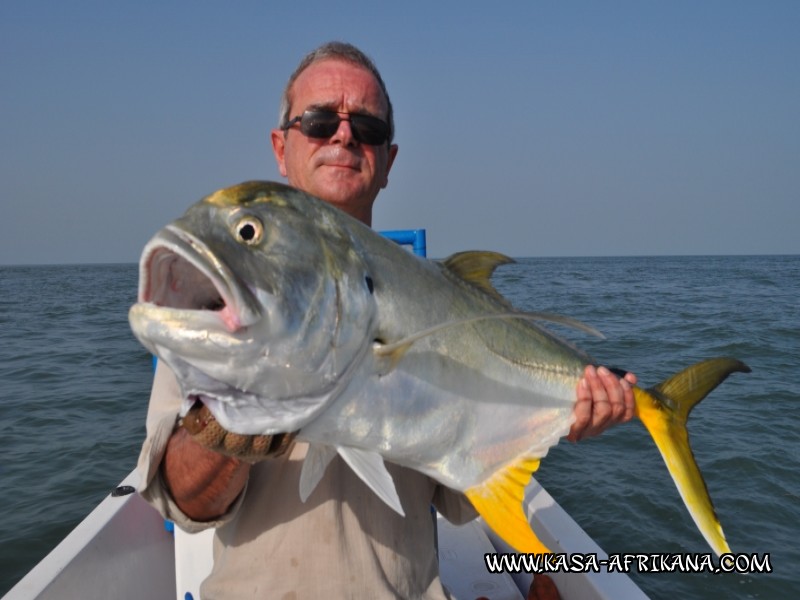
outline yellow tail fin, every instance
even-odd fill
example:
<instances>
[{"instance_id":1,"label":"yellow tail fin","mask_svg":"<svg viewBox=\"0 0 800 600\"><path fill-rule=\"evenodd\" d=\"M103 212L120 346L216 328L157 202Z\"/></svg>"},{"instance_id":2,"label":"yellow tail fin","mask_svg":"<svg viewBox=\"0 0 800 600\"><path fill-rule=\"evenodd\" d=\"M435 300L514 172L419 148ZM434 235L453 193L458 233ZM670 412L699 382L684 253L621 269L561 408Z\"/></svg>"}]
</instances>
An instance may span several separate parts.
<instances>
[{"instance_id":1,"label":"yellow tail fin","mask_svg":"<svg viewBox=\"0 0 800 600\"><path fill-rule=\"evenodd\" d=\"M713 550L719 555L730 551L703 479L690 448L686 423L691 409L733 372L749 372L750 368L738 360L726 358L717 358L698 363L684 370L652 388L645 390L634 388L637 415L648 430L660 452L684 502L698 527Z\"/></svg>"},{"instance_id":2,"label":"yellow tail fin","mask_svg":"<svg viewBox=\"0 0 800 600\"><path fill-rule=\"evenodd\" d=\"M475 508L493 530L516 550L523 553L550 553L549 549L541 542L531 529L522 505L525 487L530 481L531 476L539 467L539 459L524 458L500 470L481 484L468 489L465 493Z\"/></svg>"}]
</instances>

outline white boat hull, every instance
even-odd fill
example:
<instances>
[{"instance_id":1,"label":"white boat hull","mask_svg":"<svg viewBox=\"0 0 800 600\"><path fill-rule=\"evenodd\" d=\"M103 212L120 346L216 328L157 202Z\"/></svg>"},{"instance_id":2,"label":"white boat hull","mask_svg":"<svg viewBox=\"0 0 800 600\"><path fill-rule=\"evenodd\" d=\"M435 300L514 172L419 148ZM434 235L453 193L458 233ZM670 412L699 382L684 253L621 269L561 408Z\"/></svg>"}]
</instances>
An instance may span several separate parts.
<instances>
[{"instance_id":1,"label":"white boat hull","mask_svg":"<svg viewBox=\"0 0 800 600\"><path fill-rule=\"evenodd\" d=\"M4 600L50 600L108 598L167 598L165 590L175 589L174 546L172 534L165 530L163 518L136 493L117 497L109 496L88 515L67 537L4 596ZM138 475L134 470L120 485L136 487L139 480Z\"/></svg>"},{"instance_id":2,"label":"white boat hull","mask_svg":"<svg viewBox=\"0 0 800 600\"><path fill-rule=\"evenodd\" d=\"M199 585L211 568L211 531L195 534L168 531L161 516L136 493L123 496L109 496L47 556L4 596L2 600L62 600L66 598L199 598ZM456 599L471 600L482 595L497 600L519 600L525 597L531 581L531 574L489 574L484 563L484 553L513 551L478 520L458 528L439 518L439 552L442 581ZM596 553L600 559L607 556L534 479L527 489L526 504L533 528L542 541L556 553ZM624 573L551 573L563 600L646 600L647 596ZM138 484L138 475L134 470L120 485L135 488Z\"/></svg>"}]
</instances>

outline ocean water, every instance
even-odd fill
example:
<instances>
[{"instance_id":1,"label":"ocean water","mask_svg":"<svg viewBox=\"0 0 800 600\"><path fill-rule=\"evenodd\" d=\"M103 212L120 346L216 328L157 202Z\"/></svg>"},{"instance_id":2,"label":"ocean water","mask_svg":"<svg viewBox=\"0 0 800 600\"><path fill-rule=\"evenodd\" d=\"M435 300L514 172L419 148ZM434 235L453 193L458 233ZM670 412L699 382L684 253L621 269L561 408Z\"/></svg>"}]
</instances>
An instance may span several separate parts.
<instances>
[{"instance_id":1,"label":"ocean water","mask_svg":"<svg viewBox=\"0 0 800 600\"><path fill-rule=\"evenodd\" d=\"M800 598L800 399L796 382L800 352L800 256L723 257L569 258L522 259L497 271L494 284L521 309L553 311L579 318L604 332L605 341L561 328L557 331L586 350L601 363L634 371L643 385L653 385L695 361L719 355L740 357L754 372L733 375L693 411L689 429L694 451L733 551L769 557L772 574L632 573L633 579L653 598ZM136 265L0 267L0 507L5 517L0 524L0 594L4 593L55 546L133 468L144 433L144 420L151 378L151 358L130 334L126 312L136 298ZM651 440L639 423L630 423L578 444L560 443L543 462L536 477L586 531L609 553L704 553L710 551L686 511Z\"/></svg>"}]
</instances>

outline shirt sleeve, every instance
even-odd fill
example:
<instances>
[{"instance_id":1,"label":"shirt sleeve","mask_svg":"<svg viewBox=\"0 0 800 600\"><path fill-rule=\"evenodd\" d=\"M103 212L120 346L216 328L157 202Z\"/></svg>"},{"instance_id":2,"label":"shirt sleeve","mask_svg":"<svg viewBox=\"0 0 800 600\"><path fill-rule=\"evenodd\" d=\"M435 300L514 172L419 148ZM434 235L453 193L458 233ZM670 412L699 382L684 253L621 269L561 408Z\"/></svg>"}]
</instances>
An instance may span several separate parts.
<instances>
[{"instance_id":1,"label":"shirt sleeve","mask_svg":"<svg viewBox=\"0 0 800 600\"><path fill-rule=\"evenodd\" d=\"M224 515L215 520L201 522L193 520L183 513L172 498L161 476L160 466L164 456L167 443L175 428L182 401L182 397L177 380L170 369L159 360L156 368L146 422L146 437L141 450L137 466L140 476L139 494L166 519L171 520L182 529L191 533L219 526L231 520L241 504L246 487Z\"/></svg>"},{"instance_id":2,"label":"shirt sleeve","mask_svg":"<svg viewBox=\"0 0 800 600\"><path fill-rule=\"evenodd\" d=\"M438 512L454 525L462 525L474 519L479 515L465 495L450 488L438 484L433 497L433 504Z\"/></svg>"}]
</instances>

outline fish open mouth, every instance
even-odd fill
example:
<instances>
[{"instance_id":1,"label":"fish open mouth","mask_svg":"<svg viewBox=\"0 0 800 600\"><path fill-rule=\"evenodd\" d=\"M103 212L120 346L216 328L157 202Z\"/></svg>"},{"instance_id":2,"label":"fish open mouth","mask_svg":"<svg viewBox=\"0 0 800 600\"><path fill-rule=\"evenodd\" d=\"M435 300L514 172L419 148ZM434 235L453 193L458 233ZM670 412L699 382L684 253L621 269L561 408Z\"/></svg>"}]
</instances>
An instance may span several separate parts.
<instances>
[{"instance_id":1,"label":"fish open mouth","mask_svg":"<svg viewBox=\"0 0 800 600\"><path fill-rule=\"evenodd\" d=\"M209 350L217 352L232 348L242 348L242 341L247 339L246 328L260 320L263 313L253 292L231 272L221 257L217 256L199 238L175 225L169 225L154 236L144 249L140 263L138 303L130 310L133 331L148 348L168 363L173 371L184 376L191 372L193 381L179 411L181 417L205 404L215 415L221 415L224 408L222 398L242 395L241 391L193 366L195 359L206 360Z\"/></svg>"},{"instance_id":2,"label":"fish open mouth","mask_svg":"<svg viewBox=\"0 0 800 600\"><path fill-rule=\"evenodd\" d=\"M193 311L209 311L217 313L228 331L234 332L257 321L260 313L250 291L236 279L227 267L198 239L189 233L174 226L167 226L145 248L140 268L139 301L161 307Z\"/></svg>"},{"instance_id":3,"label":"fish open mouth","mask_svg":"<svg viewBox=\"0 0 800 600\"><path fill-rule=\"evenodd\" d=\"M223 310L227 304L222 294L207 275L185 258L165 247L159 247L154 249L147 259L148 283L143 292L141 301L165 307L217 311Z\"/></svg>"}]
</instances>

